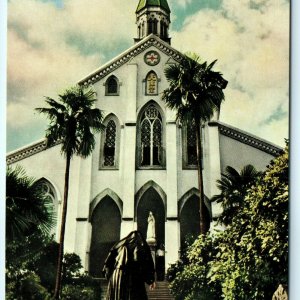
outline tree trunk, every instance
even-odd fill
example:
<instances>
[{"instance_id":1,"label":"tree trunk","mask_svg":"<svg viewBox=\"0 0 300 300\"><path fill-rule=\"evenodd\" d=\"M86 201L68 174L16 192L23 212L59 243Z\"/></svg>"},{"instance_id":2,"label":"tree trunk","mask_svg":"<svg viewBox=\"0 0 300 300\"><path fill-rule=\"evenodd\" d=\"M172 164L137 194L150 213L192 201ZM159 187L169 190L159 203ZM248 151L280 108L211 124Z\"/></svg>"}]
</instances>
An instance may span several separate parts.
<instances>
[{"instance_id":1,"label":"tree trunk","mask_svg":"<svg viewBox=\"0 0 300 300\"><path fill-rule=\"evenodd\" d=\"M63 206L61 224L60 236L59 245L59 250L57 266L56 282L54 295L54 299L59 299L60 297L61 288L62 270L62 265L64 250L64 245L65 227L66 223L67 207L68 196L69 182L69 177L70 165L71 155L67 154L66 162L65 177L64 195Z\"/></svg>"},{"instance_id":2,"label":"tree trunk","mask_svg":"<svg viewBox=\"0 0 300 300\"><path fill-rule=\"evenodd\" d=\"M200 221L200 234L204 235L207 233L208 229L208 220L206 220L206 216L205 209L206 209L204 199L203 179L202 168L202 163L201 158L202 154L201 143L201 125L200 118L196 117L195 118L196 135L197 143L197 161L198 181L198 187L200 195L200 200L199 198L200 203L199 207Z\"/></svg>"}]
</instances>

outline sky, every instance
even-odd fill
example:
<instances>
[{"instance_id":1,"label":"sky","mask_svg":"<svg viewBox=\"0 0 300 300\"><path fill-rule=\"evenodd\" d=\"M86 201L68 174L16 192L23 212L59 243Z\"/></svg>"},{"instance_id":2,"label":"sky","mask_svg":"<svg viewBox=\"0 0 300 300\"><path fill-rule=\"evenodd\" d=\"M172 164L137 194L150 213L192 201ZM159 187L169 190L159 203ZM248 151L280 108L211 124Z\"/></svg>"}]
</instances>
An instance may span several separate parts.
<instances>
[{"instance_id":1,"label":"sky","mask_svg":"<svg viewBox=\"0 0 300 300\"><path fill-rule=\"evenodd\" d=\"M7 139L6 144L7 153L44 137L47 121L44 116L35 112L33 108L45 106L45 96L54 97L114 57L133 45L133 39L136 35L135 10L139 0L9 0L7 18L7 96L6 117ZM248 132L280 146L284 146L284 141L289 135L289 16L290 2L287 0L168 0L171 11L171 24L170 33L172 47L182 52L196 52L204 62L218 60L213 70L220 71L229 82L225 92L225 101L221 108L220 121Z\"/></svg>"}]
</instances>

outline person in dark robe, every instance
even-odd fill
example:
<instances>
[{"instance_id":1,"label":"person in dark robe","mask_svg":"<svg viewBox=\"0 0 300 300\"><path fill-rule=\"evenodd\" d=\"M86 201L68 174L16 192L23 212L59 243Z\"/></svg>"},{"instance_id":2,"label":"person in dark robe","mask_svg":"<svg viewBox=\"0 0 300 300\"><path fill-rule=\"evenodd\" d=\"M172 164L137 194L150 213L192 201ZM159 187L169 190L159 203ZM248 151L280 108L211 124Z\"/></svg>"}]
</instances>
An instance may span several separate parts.
<instances>
[{"instance_id":1,"label":"person in dark robe","mask_svg":"<svg viewBox=\"0 0 300 300\"><path fill-rule=\"evenodd\" d=\"M108 288L106 296L106 300L148 300L145 285L146 282L150 286L150 290L155 288L155 272L154 265L150 249L146 241L139 231L133 231L126 237L117 242L111 249L106 259L103 270L104 275L108 281Z\"/></svg>"}]
</instances>

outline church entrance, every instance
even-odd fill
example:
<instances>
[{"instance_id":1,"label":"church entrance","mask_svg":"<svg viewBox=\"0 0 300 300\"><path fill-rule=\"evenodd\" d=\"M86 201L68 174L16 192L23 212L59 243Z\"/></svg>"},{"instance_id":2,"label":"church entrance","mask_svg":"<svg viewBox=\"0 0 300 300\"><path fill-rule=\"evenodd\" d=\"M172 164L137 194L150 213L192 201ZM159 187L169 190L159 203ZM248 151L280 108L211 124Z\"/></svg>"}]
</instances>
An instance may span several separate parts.
<instances>
[{"instance_id":1,"label":"church entrance","mask_svg":"<svg viewBox=\"0 0 300 300\"><path fill-rule=\"evenodd\" d=\"M200 224L199 219L200 221L199 208L199 197L196 195L192 195L192 196L188 198L181 210L180 217L180 228L181 246L181 250L184 250L186 246L186 243L189 243L197 238L200 232Z\"/></svg>"},{"instance_id":2,"label":"church entrance","mask_svg":"<svg viewBox=\"0 0 300 300\"><path fill-rule=\"evenodd\" d=\"M105 196L99 203L94 210L91 217L92 231L91 243L89 261L89 272L91 276L99 278L99 277L103 277L102 272L105 260L108 254L110 249L116 242L120 240L120 234L121 216L120 211L117 205L111 197Z\"/></svg>"},{"instance_id":3,"label":"church entrance","mask_svg":"<svg viewBox=\"0 0 300 300\"><path fill-rule=\"evenodd\" d=\"M181 252L184 252L186 250L186 246L191 243L199 236L200 232L200 225L199 202L199 197L194 194L189 197L184 204L180 212L180 232ZM205 205L205 210L206 216L209 220L210 216L209 211Z\"/></svg>"},{"instance_id":4,"label":"church entrance","mask_svg":"<svg viewBox=\"0 0 300 300\"><path fill-rule=\"evenodd\" d=\"M155 258L156 273L158 281L164 280L165 268L164 246L165 242L165 209L164 204L160 196L156 190L152 187L148 188L139 200L137 206L137 228L143 235L147 240L148 218L151 211L155 221L155 228L156 244L153 248L153 255Z\"/></svg>"}]
</instances>

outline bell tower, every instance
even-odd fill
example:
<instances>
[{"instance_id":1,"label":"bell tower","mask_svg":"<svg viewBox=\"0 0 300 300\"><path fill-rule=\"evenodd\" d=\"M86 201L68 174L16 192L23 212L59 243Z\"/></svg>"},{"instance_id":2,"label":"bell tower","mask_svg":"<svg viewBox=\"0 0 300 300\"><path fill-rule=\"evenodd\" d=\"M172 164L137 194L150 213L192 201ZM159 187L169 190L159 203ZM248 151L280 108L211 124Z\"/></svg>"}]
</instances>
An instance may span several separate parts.
<instances>
[{"instance_id":1,"label":"bell tower","mask_svg":"<svg viewBox=\"0 0 300 300\"><path fill-rule=\"evenodd\" d=\"M167 0L139 0L139 2L136 11L136 15L137 33L138 37L134 39L136 43L138 42L150 34L154 34L166 42L170 44L169 32L170 16L170 9Z\"/></svg>"}]
</instances>

